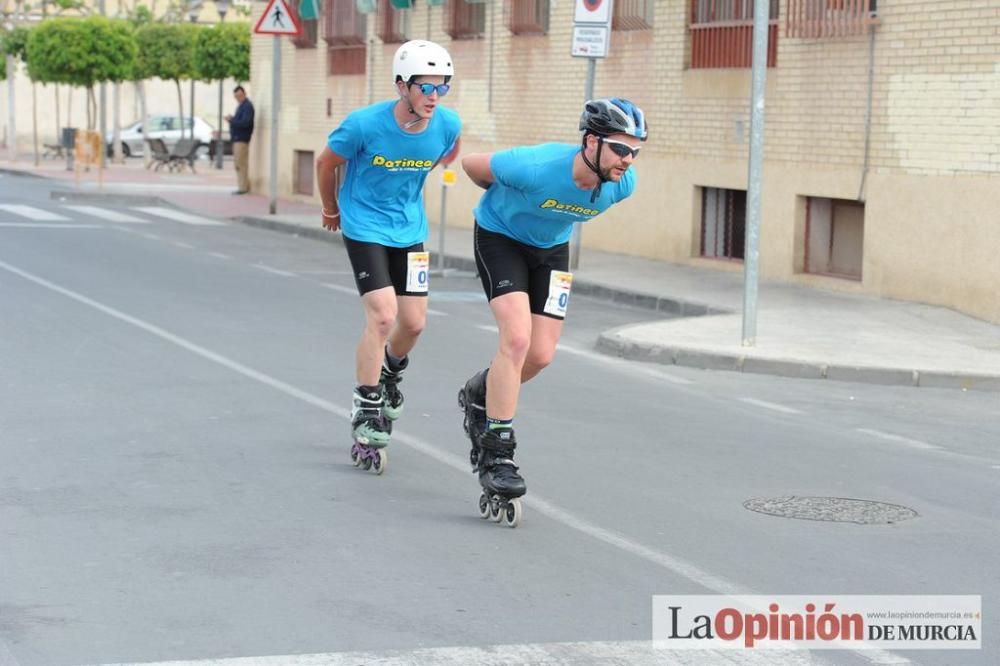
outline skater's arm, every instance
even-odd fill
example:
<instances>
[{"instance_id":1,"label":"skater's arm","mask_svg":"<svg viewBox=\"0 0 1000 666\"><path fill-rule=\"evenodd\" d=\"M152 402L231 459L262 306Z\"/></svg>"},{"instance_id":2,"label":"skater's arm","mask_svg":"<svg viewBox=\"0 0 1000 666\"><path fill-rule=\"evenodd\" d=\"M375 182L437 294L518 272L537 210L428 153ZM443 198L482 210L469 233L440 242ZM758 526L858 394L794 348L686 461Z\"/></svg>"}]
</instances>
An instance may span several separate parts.
<instances>
[{"instance_id":1,"label":"skater's arm","mask_svg":"<svg viewBox=\"0 0 1000 666\"><path fill-rule=\"evenodd\" d=\"M495 179L490 166L490 161L492 157L493 153L474 153L466 156L461 160L462 168L475 184L484 189L488 189L493 183Z\"/></svg>"},{"instance_id":2,"label":"skater's arm","mask_svg":"<svg viewBox=\"0 0 1000 666\"><path fill-rule=\"evenodd\" d=\"M339 230L341 222L337 187L337 169L347 162L344 158L331 151L329 147L325 147L316 162L317 181L322 202L322 223L323 227L332 231Z\"/></svg>"}]
</instances>

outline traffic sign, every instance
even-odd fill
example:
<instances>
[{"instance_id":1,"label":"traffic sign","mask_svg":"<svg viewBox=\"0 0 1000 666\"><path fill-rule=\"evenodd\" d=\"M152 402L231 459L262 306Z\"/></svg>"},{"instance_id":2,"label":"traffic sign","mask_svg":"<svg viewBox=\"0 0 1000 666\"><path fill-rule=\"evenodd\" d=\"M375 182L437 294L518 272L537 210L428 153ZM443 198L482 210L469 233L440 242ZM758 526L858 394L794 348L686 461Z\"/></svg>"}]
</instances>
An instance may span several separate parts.
<instances>
[{"instance_id":1,"label":"traffic sign","mask_svg":"<svg viewBox=\"0 0 1000 666\"><path fill-rule=\"evenodd\" d=\"M255 26L254 30L255 34L264 34L297 36L302 33L301 25L295 12L291 11L286 0L271 0Z\"/></svg>"},{"instance_id":2,"label":"traffic sign","mask_svg":"<svg viewBox=\"0 0 1000 666\"><path fill-rule=\"evenodd\" d=\"M590 23L607 24L611 18L611 14L612 0L576 0L574 19L574 23Z\"/></svg>"}]
</instances>

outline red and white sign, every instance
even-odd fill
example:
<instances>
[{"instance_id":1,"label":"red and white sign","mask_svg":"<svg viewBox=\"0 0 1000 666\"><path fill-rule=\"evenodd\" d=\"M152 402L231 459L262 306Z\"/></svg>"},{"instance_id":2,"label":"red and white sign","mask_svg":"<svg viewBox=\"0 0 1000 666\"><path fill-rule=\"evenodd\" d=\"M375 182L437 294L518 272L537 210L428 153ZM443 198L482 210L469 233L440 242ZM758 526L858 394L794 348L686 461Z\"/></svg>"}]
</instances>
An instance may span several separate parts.
<instances>
[{"instance_id":1,"label":"red and white sign","mask_svg":"<svg viewBox=\"0 0 1000 666\"><path fill-rule=\"evenodd\" d=\"M576 0L574 19L574 23L587 23L608 24L611 18L612 0Z\"/></svg>"},{"instance_id":2,"label":"red and white sign","mask_svg":"<svg viewBox=\"0 0 1000 666\"><path fill-rule=\"evenodd\" d=\"M269 4L253 29L256 34L264 34L298 36L303 32L296 12L291 11L286 0L270 0Z\"/></svg>"}]
</instances>

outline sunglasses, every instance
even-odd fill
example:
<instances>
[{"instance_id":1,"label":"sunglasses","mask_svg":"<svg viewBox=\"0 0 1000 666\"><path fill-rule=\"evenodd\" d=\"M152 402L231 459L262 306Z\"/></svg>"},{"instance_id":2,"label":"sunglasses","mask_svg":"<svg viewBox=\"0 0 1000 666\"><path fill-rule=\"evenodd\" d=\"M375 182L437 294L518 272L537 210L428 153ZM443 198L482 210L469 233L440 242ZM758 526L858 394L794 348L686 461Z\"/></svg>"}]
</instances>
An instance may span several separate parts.
<instances>
[{"instance_id":1,"label":"sunglasses","mask_svg":"<svg viewBox=\"0 0 1000 666\"><path fill-rule=\"evenodd\" d=\"M623 142L602 138L601 141L610 148L613 153L619 157L624 158L631 155L634 159L638 157L641 147L633 147Z\"/></svg>"},{"instance_id":2,"label":"sunglasses","mask_svg":"<svg viewBox=\"0 0 1000 666\"><path fill-rule=\"evenodd\" d=\"M411 83L410 86L417 86L423 95L429 97L436 91L439 97L443 97L450 91L450 84L439 84L437 85L429 83Z\"/></svg>"}]
</instances>

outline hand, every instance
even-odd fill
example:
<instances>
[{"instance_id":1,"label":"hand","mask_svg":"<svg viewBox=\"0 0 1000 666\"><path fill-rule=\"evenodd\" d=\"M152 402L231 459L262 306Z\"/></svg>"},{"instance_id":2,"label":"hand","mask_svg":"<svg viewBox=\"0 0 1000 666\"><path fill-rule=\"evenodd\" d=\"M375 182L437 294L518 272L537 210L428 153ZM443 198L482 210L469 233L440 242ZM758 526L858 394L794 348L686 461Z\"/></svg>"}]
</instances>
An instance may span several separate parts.
<instances>
[{"instance_id":1,"label":"hand","mask_svg":"<svg viewBox=\"0 0 1000 666\"><path fill-rule=\"evenodd\" d=\"M233 117L232 115L225 115L224 117L226 121L231 121Z\"/></svg>"},{"instance_id":2,"label":"hand","mask_svg":"<svg viewBox=\"0 0 1000 666\"><path fill-rule=\"evenodd\" d=\"M322 226L326 229L333 231L338 231L340 227L340 217L339 213L332 217L325 215L321 213L322 219Z\"/></svg>"}]
</instances>

